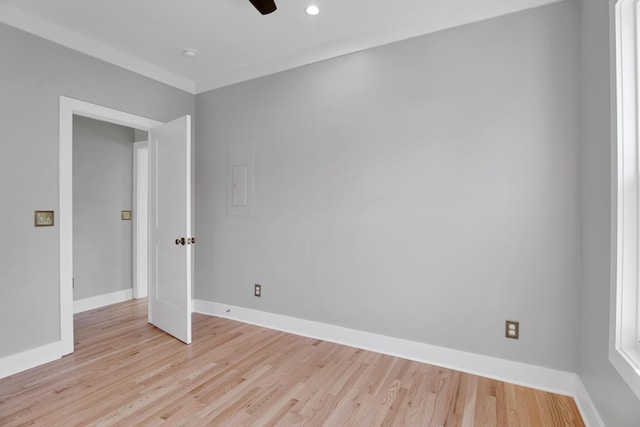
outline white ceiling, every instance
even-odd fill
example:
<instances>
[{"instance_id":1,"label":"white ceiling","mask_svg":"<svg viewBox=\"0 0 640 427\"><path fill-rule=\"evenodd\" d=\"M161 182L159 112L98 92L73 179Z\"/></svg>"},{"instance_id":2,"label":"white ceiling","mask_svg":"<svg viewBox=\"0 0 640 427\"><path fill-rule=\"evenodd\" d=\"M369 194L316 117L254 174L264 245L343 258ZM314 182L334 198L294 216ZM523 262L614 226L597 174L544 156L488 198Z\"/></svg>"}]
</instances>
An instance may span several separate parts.
<instances>
[{"instance_id":1,"label":"white ceiling","mask_svg":"<svg viewBox=\"0 0 640 427\"><path fill-rule=\"evenodd\" d=\"M114 64L192 93L198 93L257 77L403 39L555 2L554 0L275 0L279 10L270 15L261 16L247 0L0 0L0 21ZM304 9L311 3L317 4L321 11L316 17L308 16ZM186 47L199 51L198 58L188 59L180 54Z\"/></svg>"}]
</instances>

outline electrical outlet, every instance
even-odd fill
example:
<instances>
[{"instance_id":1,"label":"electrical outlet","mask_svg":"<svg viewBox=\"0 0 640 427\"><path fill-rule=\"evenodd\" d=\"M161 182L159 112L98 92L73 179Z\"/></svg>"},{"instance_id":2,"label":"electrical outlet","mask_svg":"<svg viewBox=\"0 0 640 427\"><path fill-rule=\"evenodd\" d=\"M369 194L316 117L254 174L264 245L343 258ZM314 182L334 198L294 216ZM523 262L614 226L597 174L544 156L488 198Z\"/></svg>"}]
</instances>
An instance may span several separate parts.
<instances>
[{"instance_id":1,"label":"electrical outlet","mask_svg":"<svg viewBox=\"0 0 640 427\"><path fill-rule=\"evenodd\" d=\"M520 322L507 320L506 323L505 332L505 336L506 338L515 339L519 339L519 323Z\"/></svg>"},{"instance_id":2,"label":"electrical outlet","mask_svg":"<svg viewBox=\"0 0 640 427\"><path fill-rule=\"evenodd\" d=\"M261 285L259 284L255 284L254 287L254 296L259 297L261 297Z\"/></svg>"}]
</instances>

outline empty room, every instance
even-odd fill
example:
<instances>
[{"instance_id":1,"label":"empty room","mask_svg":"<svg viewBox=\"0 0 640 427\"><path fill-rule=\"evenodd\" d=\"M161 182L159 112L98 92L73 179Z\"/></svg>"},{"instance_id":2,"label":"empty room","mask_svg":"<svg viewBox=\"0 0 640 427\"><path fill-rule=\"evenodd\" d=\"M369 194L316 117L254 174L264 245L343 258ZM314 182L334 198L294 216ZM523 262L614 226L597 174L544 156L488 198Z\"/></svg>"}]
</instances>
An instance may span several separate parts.
<instances>
[{"instance_id":1,"label":"empty room","mask_svg":"<svg viewBox=\"0 0 640 427\"><path fill-rule=\"evenodd\" d=\"M0 0L0 187L4 244L0 250L0 425L429 426L640 426L640 198L637 0L405 0L261 0L159 1Z\"/></svg>"}]
</instances>

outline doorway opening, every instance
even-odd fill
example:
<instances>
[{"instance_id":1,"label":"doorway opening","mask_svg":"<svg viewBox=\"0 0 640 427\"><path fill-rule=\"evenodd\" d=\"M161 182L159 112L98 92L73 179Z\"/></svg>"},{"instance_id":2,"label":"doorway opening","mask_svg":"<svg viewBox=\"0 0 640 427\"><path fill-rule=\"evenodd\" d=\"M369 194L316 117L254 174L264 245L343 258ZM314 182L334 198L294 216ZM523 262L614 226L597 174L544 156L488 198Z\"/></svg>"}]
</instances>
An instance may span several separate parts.
<instances>
[{"instance_id":1,"label":"doorway opening","mask_svg":"<svg viewBox=\"0 0 640 427\"><path fill-rule=\"evenodd\" d=\"M74 314L134 298L146 297L147 257L147 180L146 142L134 142L140 139L148 139L148 132L139 132L131 128L74 115L73 128L73 198Z\"/></svg>"},{"instance_id":2,"label":"doorway opening","mask_svg":"<svg viewBox=\"0 0 640 427\"><path fill-rule=\"evenodd\" d=\"M73 208L73 116L86 117L109 123L117 124L147 132L163 123L131 114L62 96L60 97L59 162L60 210L59 215L60 249L60 326L61 355L72 353L74 348L73 329Z\"/></svg>"}]
</instances>

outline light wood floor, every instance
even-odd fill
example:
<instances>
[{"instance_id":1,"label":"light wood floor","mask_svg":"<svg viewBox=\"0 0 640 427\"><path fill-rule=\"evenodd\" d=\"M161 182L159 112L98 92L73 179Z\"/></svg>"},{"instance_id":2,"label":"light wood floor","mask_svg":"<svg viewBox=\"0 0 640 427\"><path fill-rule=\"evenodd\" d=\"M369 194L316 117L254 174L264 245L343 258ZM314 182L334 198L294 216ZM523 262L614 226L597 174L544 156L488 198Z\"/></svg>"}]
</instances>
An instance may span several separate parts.
<instances>
[{"instance_id":1,"label":"light wood floor","mask_svg":"<svg viewBox=\"0 0 640 427\"><path fill-rule=\"evenodd\" d=\"M61 360L0 380L0 426L29 425L55 426L64 425L136 425L289 426L293 425L328 426L583 426L582 421L572 398L547 393L437 367L204 315L193 314L193 344L188 347L146 323L146 300L137 300L79 314L75 316L76 352Z\"/></svg>"}]
</instances>

